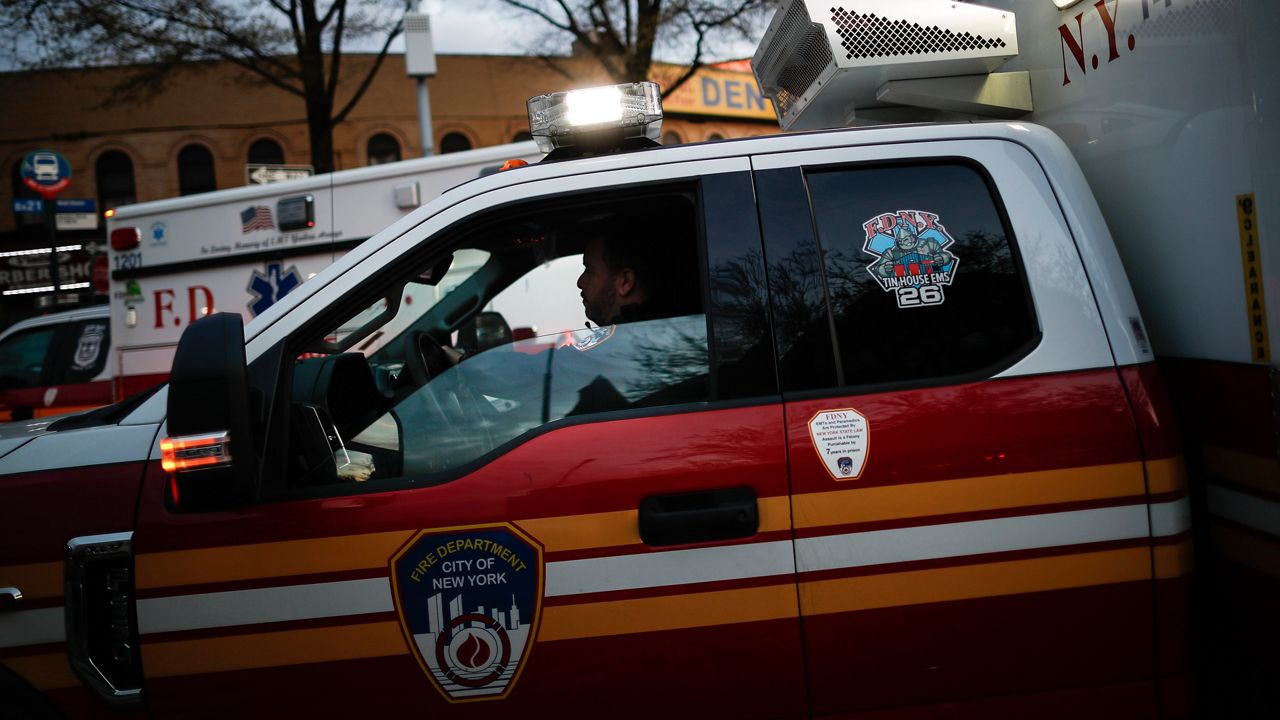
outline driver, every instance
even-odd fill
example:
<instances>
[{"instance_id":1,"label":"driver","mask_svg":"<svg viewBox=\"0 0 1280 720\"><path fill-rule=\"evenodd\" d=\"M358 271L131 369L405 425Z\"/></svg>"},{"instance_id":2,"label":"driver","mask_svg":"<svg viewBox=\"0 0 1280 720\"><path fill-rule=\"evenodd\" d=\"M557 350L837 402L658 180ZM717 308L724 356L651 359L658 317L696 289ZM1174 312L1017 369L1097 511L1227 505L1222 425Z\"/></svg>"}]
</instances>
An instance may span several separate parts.
<instances>
[{"instance_id":1,"label":"driver","mask_svg":"<svg viewBox=\"0 0 1280 720\"><path fill-rule=\"evenodd\" d=\"M653 319L669 316L660 306L662 297L666 294L659 285L661 278L658 261L653 248L655 241L630 228L616 232L593 234L586 242L583 255L583 270L577 281L587 319L598 326Z\"/></svg>"}]
</instances>

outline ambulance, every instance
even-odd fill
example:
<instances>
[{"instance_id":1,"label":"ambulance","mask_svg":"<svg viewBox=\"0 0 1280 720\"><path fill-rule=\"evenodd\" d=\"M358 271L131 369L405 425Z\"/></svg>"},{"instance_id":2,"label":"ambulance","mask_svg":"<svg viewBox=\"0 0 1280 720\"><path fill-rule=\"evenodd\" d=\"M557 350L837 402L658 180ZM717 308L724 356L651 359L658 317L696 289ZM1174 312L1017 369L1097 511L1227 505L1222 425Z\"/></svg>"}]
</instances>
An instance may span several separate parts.
<instances>
[{"instance_id":1,"label":"ambulance","mask_svg":"<svg viewBox=\"0 0 1280 720\"><path fill-rule=\"evenodd\" d=\"M120 207L108 219L111 329L112 399L118 401L165 381L181 331L197 319L217 311L237 312L248 322L360 242L448 188L494 171L511 158L534 162L542 156L531 141L436 156L406 160L267 185L256 185Z\"/></svg>"},{"instance_id":2,"label":"ambulance","mask_svg":"<svg viewBox=\"0 0 1280 720\"><path fill-rule=\"evenodd\" d=\"M1182 442L1158 357L1179 357L1174 310L1212 312L1199 332L1250 339L1242 279L1271 196L1266 171L1240 189L1223 176L1187 195L1165 159L1195 156L1181 134L1201 128L1129 88L1117 102L1088 91L1057 106L1043 79L1072 90L1129 60L1148 84L1172 83L1140 54L1180 28L1142 36L1142 16L1173 18L1178 2L1019 3L1016 9L952 2L793 2L779 10L752 64L789 134L661 148L658 88L642 82L531 98L531 129L547 159L458 185L380 231L243 325L241 312L216 312L185 327L165 386L100 411L0 430L0 693L14 713L222 715L893 717L1185 717L1191 715L1192 498L1184 457L1205 454ZM511 317L528 306L570 308L585 298L602 267L618 293L637 283L650 312L595 326L567 311L517 339ZM1133 198L1134 226L1155 232L1138 247L1114 213L1117 188L1085 176L1123 157L1164 197L1165 218ZM1218 1L1245 61L1271 58L1258 6ZM1236 99L1209 71L1176 78L1193 98L1224 99L1225 123ZM1203 367L1255 376L1246 352L1197 356ZM1178 45L1178 58L1227 60L1217 35ZM1221 404L1249 413L1255 397L1240 380L1218 387ZM1142 154L1085 151L1126 130ZM1227 197L1227 215L1194 225L1181 215ZM1195 254L1171 232L1202 229L1212 250ZM1165 279L1171 263L1224 281ZM1054 107L1068 107L1080 122L1052 130ZM1275 143L1245 127L1232 142ZM1151 294L1162 283L1193 300ZM1231 261L1231 284L1213 274Z\"/></svg>"}]
</instances>

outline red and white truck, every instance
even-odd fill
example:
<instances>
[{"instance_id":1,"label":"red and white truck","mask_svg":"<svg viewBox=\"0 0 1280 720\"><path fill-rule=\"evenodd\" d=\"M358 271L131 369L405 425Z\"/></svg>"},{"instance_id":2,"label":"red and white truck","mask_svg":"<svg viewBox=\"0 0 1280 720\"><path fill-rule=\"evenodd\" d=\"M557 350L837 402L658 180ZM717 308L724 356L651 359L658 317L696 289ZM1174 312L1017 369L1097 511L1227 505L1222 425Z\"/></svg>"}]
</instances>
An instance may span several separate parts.
<instances>
[{"instance_id":1,"label":"red and white truck","mask_svg":"<svg viewBox=\"0 0 1280 720\"><path fill-rule=\"evenodd\" d=\"M753 64L787 128L1002 115L1007 120L839 129L661 148L656 87L641 83L532 98L531 128L548 159L457 186L360 244L242 327L240 313L215 313L185 329L166 386L126 403L43 425L6 426L0 434L0 688L13 706L83 715L139 706L158 716L357 714L505 717L519 714L946 717L1190 717L1193 493L1207 495L1215 525L1275 551L1273 474L1226 475L1207 448L1265 470L1275 462L1269 406L1270 326L1263 325L1267 364L1252 361L1249 262L1274 265L1265 233L1276 190L1267 160L1280 136L1259 118L1274 82L1273 12L1255 1L1042 0L1007 8L928 0L793 2L782 7ZM621 297L644 296L595 327L541 322L537 337L516 340L508 312ZM1171 395L1204 420L1180 440ZM1207 467L1214 483L1189 487L1184 458ZM1259 638L1275 627L1274 615L1250 617Z\"/></svg>"}]
</instances>

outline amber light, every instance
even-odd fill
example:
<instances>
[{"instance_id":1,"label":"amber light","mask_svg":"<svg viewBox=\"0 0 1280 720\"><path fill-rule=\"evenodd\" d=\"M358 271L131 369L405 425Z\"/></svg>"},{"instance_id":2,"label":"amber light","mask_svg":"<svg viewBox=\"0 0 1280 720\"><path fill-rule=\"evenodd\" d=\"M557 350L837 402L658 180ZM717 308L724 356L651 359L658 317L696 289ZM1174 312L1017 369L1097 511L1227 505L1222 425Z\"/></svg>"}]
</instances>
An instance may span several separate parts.
<instances>
[{"instance_id":1,"label":"amber light","mask_svg":"<svg viewBox=\"0 0 1280 720\"><path fill-rule=\"evenodd\" d=\"M499 172L505 171L521 167L524 167L530 165L526 160L516 158L518 159L509 159L499 168Z\"/></svg>"},{"instance_id":2,"label":"amber light","mask_svg":"<svg viewBox=\"0 0 1280 720\"><path fill-rule=\"evenodd\" d=\"M204 468L231 463L232 459L230 452L229 433L219 432L210 434L165 438L161 442L161 464L165 472L172 473Z\"/></svg>"}]
</instances>

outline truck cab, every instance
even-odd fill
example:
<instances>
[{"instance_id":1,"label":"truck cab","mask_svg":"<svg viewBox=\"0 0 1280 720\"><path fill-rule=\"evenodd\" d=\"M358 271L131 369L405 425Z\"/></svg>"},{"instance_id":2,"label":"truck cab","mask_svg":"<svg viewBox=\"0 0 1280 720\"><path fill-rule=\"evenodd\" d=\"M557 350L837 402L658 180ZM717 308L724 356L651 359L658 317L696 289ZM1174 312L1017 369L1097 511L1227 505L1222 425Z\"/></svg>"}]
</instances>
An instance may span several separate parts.
<instances>
[{"instance_id":1,"label":"truck cab","mask_svg":"<svg viewBox=\"0 0 1280 720\"><path fill-rule=\"evenodd\" d=\"M14 680L70 714L141 706L158 715L354 713L507 716L519 713L789 717L872 711L1020 718L1040 708L1069 715L1177 716L1186 712L1185 593L1191 568L1187 493L1177 437L1135 301L1096 203L1060 139L1034 124L1002 123L847 129L614 153L608 143L643 146L657 134L656 88L638 85L531 100L536 139L560 142L548 159L455 187L355 248L242 327L237 314L215 314L191 324L177 349L169 385L130 403L9 434L0 446L0 481L8 486L0 530L0 660ZM592 318L586 275L600 258L607 272L642 276L647 298L610 317ZM572 133L573 103L597 106L586 137ZM57 503L65 511L37 518L19 509ZM532 337L515 337L514 325L537 326Z\"/></svg>"},{"instance_id":2,"label":"truck cab","mask_svg":"<svg viewBox=\"0 0 1280 720\"><path fill-rule=\"evenodd\" d=\"M110 402L113 364L111 360L109 310L105 305L44 315L17 323L0 332L0 422L29 419L90 409Z\"/></svg>"}]
</instances>

